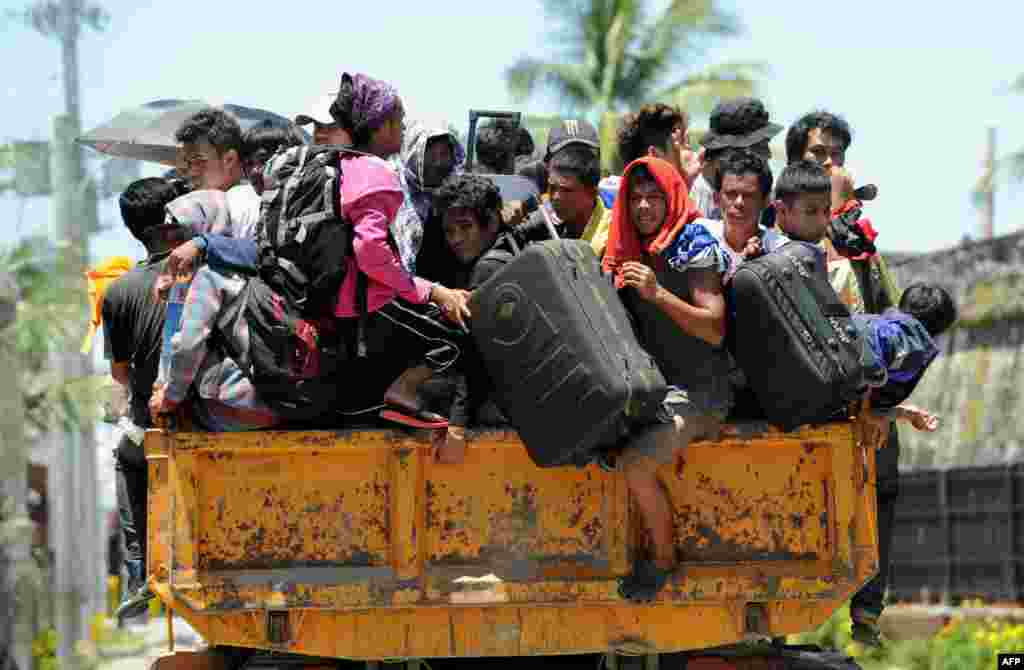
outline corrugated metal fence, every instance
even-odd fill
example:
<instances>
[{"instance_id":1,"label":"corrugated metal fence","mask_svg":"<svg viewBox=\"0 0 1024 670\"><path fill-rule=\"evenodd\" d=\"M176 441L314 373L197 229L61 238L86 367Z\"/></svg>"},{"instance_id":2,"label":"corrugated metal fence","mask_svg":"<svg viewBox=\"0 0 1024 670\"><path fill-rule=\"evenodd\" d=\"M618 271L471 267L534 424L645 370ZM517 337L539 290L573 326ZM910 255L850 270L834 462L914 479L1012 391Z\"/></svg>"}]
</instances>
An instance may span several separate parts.
<instances>
[{"instance_id":1,"label":"corrugated metal fence","mask_svg":"<svg viewBox=\"0 0 1024 670\"><path fill-rule=\"evenodd\" d=\"M901 494L897 503L893 542L891 595L901 601L980 599L992 602L1022 601L1024 595L1024 465L1000 465L946 470L933 470L905 473L901 478Z\"/></svg>"}]
</instances>

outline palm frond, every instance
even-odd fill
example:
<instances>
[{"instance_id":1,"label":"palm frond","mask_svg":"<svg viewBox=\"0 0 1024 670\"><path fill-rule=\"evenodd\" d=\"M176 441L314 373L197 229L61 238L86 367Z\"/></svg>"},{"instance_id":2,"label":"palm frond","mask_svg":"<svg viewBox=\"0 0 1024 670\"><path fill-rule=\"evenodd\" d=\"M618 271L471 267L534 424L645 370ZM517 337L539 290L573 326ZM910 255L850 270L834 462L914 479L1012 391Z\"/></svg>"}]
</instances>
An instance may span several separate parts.
<instances>
[{"instance_id":1,"label":"palm frond","mask_svg":"<svg viewBox=\"0 0 1024 670\"><path fill-rule=\"evenodd\" d=\"M1010 83L1008 87L1010 91L1016 93L1020 93L1024 92L1024 74L1020 74L1014 81Z\"/></svg>"},{"instance_id":2,"label":"palm frond","mask_svg":"<svg viewBox=\"0 0 1024 670\"><path fill-rule=\"evenodd\" d=\"M738 34L742 30L739 18L721 8L718 0L673 0L658 14L649 16L644 0L544 0L545 12L553 39L563 57L555 63L525 57L506 70L506 81L514 99L521 103L543 88L560 95L564 102L579 110L600 113L638 105L658 97L656 93L673 69L680 66L693 72L701 63L705 49L716 40ZM670 87L673 92L682 94L685 85L694 95L701 86L711 95L716 91L749 92L756 72L730 72L727 67L720 67L716 76L692 76Z\"/></svg>"},{"instance_id":3,"label":"palm frond","mask_svg":"<svg viewBox=\"0 0 1024 670\"><path fill-rule=\"evenodd\" d=\"M505 74L507 83L514 99L520 103L541 88L549 88L573 104L587 106L587 101L595 98L597 92L592 82L587 78L585 69L581 66L563 63L549 63L525 57L506 70Z\"/></svg>"},{"instance_id":4,"label":"palm frond","mask_svg":"<svg viewBox=\"0 0 1024 670\"><path fill-rule=\"evenodd\" d=\"M708 113L719 100L749 95L753 93L757 81L768 73L768 67L759 63L739 62L720 64L690 75L658 92L655 96L657 100L679 105L693 113Z\"/></svg>"},{"instance_id":5,"label":"palm frond","mask_svg":"<svg viewBox=\"0 0 1024 670\"><path fill-rule=\"evenodd\" d=\"M614 13L610 16L606 31L596 43L602 46L602 59L595 71L597 86L600 92L600 99L595 102L606 108L612 105L617 97L627 65L630 46L635 40L641 13L638 3L627 0L620 0L616 4Z\"/></svg>"},{"instance_id":6,"label":"palm frond","mask_svg":"<svg viewBox=\"0 0 1024 670\"><path fill-rule=\"evenodd\" d=\"M652 59L662 64L663 69L678 65L693 67L694 63L703 57L706 48L714 41L735 36L741 32L741 23L737 17L720 9L713 0L676 0L663 11L647 31L637 53L639 58Z\"/></svg>"},{"instance_id":7,"label":"palm frond","mask_svg":"<svg viewBox=\"0 0 1024 670\"><path fill-rule=\"evenodd\" d=\"M1005 156L996 162L995 172L1009 175L1014 181L1024 181L1024 149L1021 149ZM983 175L978 184L987 183L991 188L992 176ZM981 190L980 187L975 186L975 191ZM989 180L985 183L986 178Z\"/></svg>"}]
</instances>

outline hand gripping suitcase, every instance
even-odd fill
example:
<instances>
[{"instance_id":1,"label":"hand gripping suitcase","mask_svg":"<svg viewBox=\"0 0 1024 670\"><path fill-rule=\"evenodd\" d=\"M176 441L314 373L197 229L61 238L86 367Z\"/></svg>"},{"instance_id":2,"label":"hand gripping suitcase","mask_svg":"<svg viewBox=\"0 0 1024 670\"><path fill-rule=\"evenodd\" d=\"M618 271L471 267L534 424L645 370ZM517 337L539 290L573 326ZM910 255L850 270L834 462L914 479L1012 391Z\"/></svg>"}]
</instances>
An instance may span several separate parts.
<instances>
[{"instance_id":1,"label":"hand gripping suitcase","mask_svg":"<svg viewBox=\"0 0 1024 670\"><path fill-rule=\"evenodd\" d=\"M640 347L626 311L588 243L575 240L550 240L529 245L515 259L475 291L470 302L473 337L495 388L498 403L518 432L534 462L541 467L589 463L595 450L612 444L621 437L624 420L654 420L666 393L666 381L649 355Z\"/></svg>"},{"instance_id":2,"label":"hand gripping suitcase","mask_svg":"<svg viewBox=\"0 0 1024 670\"><path fill-rule=\"evenodd\" d=\"M744 263L738 268L730 284L735 311L732 342L733 352L768 420L787 431L803 424L827 422L859 399L865 384L865 356L869 355L848 311L830 285L824 268L818 268L813 250L800 243L788 243L777 251Z\"/></svg>"}]
</instances>

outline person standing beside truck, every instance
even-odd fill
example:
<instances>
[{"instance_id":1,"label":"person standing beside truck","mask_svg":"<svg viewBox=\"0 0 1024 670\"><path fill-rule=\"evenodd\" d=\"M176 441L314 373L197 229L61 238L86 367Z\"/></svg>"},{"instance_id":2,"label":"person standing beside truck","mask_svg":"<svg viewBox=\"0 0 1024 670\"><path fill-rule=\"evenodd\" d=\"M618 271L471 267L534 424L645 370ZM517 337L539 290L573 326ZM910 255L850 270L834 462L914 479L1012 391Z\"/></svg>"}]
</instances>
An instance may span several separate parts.
<instances>
[{"instance_id":1,"label":"person standing beside truck","mask_svg":"<svg viewBox=\"0 0 1024 670\"><path fill-rule=\"evenodd\" d=\"M146 583L146 500L148 484L147 469L141 441L141 431L152 426L148 406L158 368L165 304L155 298L154 289L171 250L190 236L178 226L165 226L165 207L185 192L184 181L159 178L147 178L130 183L118 199L123 222L130 232L146 249L146 258L133 269L115 280L106 290L101 307L105 354L110 361L113 380L129 390L132 429L125 431L114 450L118 514L125 547L123 561L127 579L123 598L116 612L118 618L132 618L144 612L148 601L155 596Z\"/></svg>"}]
</instances>

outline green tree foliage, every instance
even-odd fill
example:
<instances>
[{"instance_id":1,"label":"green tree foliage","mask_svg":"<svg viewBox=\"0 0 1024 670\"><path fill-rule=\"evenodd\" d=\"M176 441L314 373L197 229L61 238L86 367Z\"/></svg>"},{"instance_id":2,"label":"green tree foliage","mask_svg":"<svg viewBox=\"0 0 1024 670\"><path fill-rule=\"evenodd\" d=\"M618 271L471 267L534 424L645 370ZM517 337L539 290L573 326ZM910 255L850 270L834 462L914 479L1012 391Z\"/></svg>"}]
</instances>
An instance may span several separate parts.
<instances>
[{"instance_id":1,"label":"green tree foliage","mask_svg":"<svg viewBox=\"0 0 1024 670\"><path fill-rule=\"evenodd\" d=\"M0 339L0 346L12 349L22 365L18 382L24 401L26 438L31 439L60 427L69 431L99 417L100 408L96 398L101 397L101 379L93 376L77 379L64 379L54 361L56 353L79 349L88 317L84 280L81 287L68 286L60 269L61 250L43 237L23 239L10 248L0 252L0 271L13 277L19 289L17 317L10 329L9 336Z\"/></svg>"},{"instance_id":2,"label":"green tree foliage","mask_svg":"<svg viewBox=\"0 0 1024 670\"><path fill-rule=\"evenodd\" d=\"M692 113L707 110L719 99L751 93L756 80L767 70L763 64L747 62L724 63L708 67L702 62L707 48L716 41L740 34L741 25L737 17L722 10L715 0L674 0L661 12L651 12L644 0L545 0L545 13L551 28L551 43L563 45L563 51L548 61L526 56L507 69L505 74L510 93L520 102L543 90L554 93L573 112L602 114L634 108L646 102L661 101L685 105Z\"/></svg>"}]
</instances>

